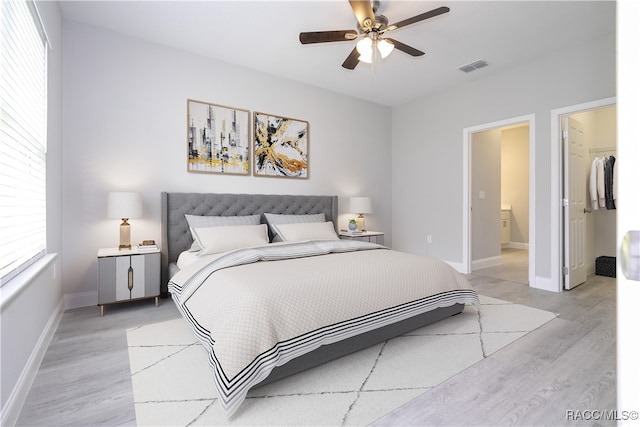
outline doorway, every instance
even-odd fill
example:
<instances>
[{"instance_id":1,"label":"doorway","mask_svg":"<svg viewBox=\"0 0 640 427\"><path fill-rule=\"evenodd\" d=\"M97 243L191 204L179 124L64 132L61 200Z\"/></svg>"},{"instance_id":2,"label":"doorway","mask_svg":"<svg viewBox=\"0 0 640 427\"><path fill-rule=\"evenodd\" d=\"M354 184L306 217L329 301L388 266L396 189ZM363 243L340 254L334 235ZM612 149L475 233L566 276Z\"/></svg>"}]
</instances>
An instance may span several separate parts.
<instances>
[{"instance_id":1,"label":"doorway","mask_svg":"<svg viewBox=\"0 0 640 427\"><path fill-rule=\"evenodd\" d=\"M552 238L550 251L551 271L551 277L547 286L541 286L541 288L557 292L563 291L565 280L565 271L564 267L565 249L564 200L564 188L565 184L564 171L564 158L562 138L562 117L597 110L616 105L616 98L612 97L555 110L551 111L551 154L551 208L552 214L550 226L550 234ZM585 254L585 260L589 259Z\"/></svg>"},{"instance_id":2,"label":"doorway","mask_svg":"<svg viewBox=\"0 0 640 427\"><path fill-rule=\"evenodd\" d=\"M501 188L502 164L501 137L503 132L525 133L525 138L528 143L525 149L526 181L523 185L527 188L520 193L527 193L526 201L524 205L525 215L521 215L517 224L517 239L505 241L504 249L525 250L525 262L520 256L520 269L527 269L521 282L534 286L535 266L535 161L533 153L535 153L535 119L533 115L528 115L463 129L463 231L463 269L467 274L480 268L500 268L504 260L508 262L511 257L502 253L503 246L502 229L505 225L502 215L509 215L506 219L513 220L513 206L517 203L519 213L522 214L523 205L503 198ZM473 145L486 137L494 147L488 149L495 154L488 156L474 149ZM477 170L483 168L484 172L476 174ZM491 241L490 245L482 245L487 241ZM526 228L524 223L522 218L526 218Z\"/></svg>"},{"instance_id":3,"label":"doorway","mask_svg":"<svg viewBox=\"0 0 640 427\"><path fill-rule=\"evenodd\" d=\"M529 169L529 130L527 122L514 125L475 132L471 136L471 270L490 277L528 285L528 254L529 196L528 191Z\"/></svg>"},{"instance_id":4,"label":"doorway","mask_svg":"<svg viewBox=\"0 0 640 427\"><path fill-rule=\"evenodd\" d=\"M561 116L563 143L563 208L563 275L564 289L569 290L585 282L587 278L597 274L608 274L603 266L616 257L616 230L615 187L618 183L613 181L613 172L610 181L604 177L608 170L614 170L617 154L616 105L563 115Z\"/></svg>"}]
</instances>

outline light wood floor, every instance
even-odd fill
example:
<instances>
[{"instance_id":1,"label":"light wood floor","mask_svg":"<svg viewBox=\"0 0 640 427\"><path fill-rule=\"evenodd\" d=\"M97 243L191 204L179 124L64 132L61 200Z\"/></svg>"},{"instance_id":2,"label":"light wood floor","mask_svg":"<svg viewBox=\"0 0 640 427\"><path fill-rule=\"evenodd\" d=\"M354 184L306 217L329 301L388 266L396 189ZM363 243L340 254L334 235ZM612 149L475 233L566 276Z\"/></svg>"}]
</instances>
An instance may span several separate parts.
<instances>
[{"instance_id":1,"label":"light wood floor","mask_svg":"<svg viewBox=\"0 0 640 427\"><path fill-rule=\"evenodd\" d=\"M559 294L531 289L523 284L494 277L488 272L478 271L468 277L480 294L558 313L558 317L537 330L469 368L377 421L377 425L558 425L615 425L615 422L578 422L567 420L566 410L615 410L615 279L596 276L573 290ZM130 327L180 317L171 300L163 300L157 309L150 300L105 307L105 318L100 318L98 307L92 307L66 311L47 351L18 421L19 426L43 426L136 425L125 332Z\"/></svg>"},{"instance_id":2,"label":"light wood floor","mask_svg":"<svg viewBox=\"0 0 640 427\"><path fill-rule=\"evenodd\" d=\"M529 253L527 249L522 249L504 248L501 252L501 256L502 264L497 266L487 268L477 271L477 274L503 280L527 285L529 283L528 270L528 255Z\"/></svg>"},{"instance_id":3,"label":"light wood floor","mask_svg":"<svg viewBox=\"0 0 640 427\"><path fill-rule=\"evenodd\" d=\"M591 413L584 410L611 411L616 410L616 306L616 279L594 275L585 283L571 290L559 294L530 288L524 284L502 279L506 275L518 276L523 264L516 254L512 264L508 262L500 268L492 268L476 271L469 278L475 289L481 294L557 313L558 317L534 331L397 409L374 423L381 426L495 426L510 425L533 426L582 426L617 425L613 420L570 420L568 410L587 419Z\"/></svg>"}]
</instances>

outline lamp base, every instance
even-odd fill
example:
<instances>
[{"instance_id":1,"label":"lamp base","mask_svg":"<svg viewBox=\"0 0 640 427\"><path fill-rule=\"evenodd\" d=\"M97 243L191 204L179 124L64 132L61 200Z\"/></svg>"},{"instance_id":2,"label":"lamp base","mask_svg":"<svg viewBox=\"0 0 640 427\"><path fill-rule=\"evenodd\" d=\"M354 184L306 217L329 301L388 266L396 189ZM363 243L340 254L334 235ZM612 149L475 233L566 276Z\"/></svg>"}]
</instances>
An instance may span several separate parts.
<instances>
[{"instance_id":1,"label":"lamp base","mask_svg":"<svg viewBox=\"0 0 640 427\"><path fill-rule=\"evenodd\" d=\"M123 222L120 226L120 241L119 250L127 250L131 249L130 236L130 224L127 222L129 218L122 218Z\"/></svg>"},{"instance_id":2,"label":"lamp base","mask_svg":"<svg viewBox=\"0 0 640 427\"><path fill-rule=\"evenodd\" d=\"M365 226L365 220L363 214L359 214L357 218L356 217L357 229L359 231L365 232L366 231Z\"/></svg>"}]
</instances>

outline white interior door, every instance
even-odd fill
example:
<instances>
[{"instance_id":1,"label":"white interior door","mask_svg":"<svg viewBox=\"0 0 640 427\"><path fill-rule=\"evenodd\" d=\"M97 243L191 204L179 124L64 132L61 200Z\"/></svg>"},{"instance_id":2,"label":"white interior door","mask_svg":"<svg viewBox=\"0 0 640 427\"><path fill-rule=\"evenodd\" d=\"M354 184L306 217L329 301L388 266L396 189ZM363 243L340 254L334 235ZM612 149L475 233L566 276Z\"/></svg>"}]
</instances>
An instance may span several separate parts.
<instances>
[{"instance_id":1,"label":"white interior door","mask_svg":"<svg viewBox=\"0 0 640 427\"><path fill-rule=\"evenodd\" d=\"M618 58L618 91L620 99L618 113L618 159L614 167L618 167L618 198L619 202L617 212L617 241L621 244L629 231L640 230L640 197L638 197L638 184L640 180L640 169L637 164L640 154L640 129L637 112L640 111L640 86L637 81L640 70L640 59L637 42L640 37L640 27L636 18L640 15L640 3L636 1L619 1L616 5L618 12L617 22L619 33L617 48ZM618 421L619 426L638 426L637 418L640 399L640 370L637 365L640 358L640 341L638 337L638 326L640 322L640 311L637 304L640 299L640 280L629 277L621 268L619 260L616 281L617 305L617 401L618 413L625 415L624 411L629 411L630 417L622 417L622 421Z\"/></svg>"},{"instance_id":2,"label":"white interior door","mask_svg":"<svg viewBox=\"0 0 640 427\"><path fill-rule=\"evenodd\" d=\"M587 201L586 187L587 179L586 172L587 150L585 146L584 133L581 123L565 115L562 120L564 154L564 258L565 288L570 289L586 281L587 269L585 259L586 215L588 206Z\"/></svg>"}]
</instances>

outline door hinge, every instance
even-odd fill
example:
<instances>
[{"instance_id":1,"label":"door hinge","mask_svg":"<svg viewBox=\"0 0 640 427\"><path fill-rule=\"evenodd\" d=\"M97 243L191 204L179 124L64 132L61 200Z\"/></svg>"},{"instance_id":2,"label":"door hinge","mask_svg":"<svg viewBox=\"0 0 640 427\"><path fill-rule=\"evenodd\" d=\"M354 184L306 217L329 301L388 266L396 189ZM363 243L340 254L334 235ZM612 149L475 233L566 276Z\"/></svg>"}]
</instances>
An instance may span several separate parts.
<instances>
[{"instance_id":1,"label":"door hinge","mask_svg":"<svg viewBox=\"0 0 640 427\"><path fill-rule=\"evenodd\" d=\"M565 275L569 274L569 268L567 266L563 266L563 274Z\"/></svg>"},{"instance_id":2,"label":"door hinge","mask_svg":"<svg viewBox=\"0 0 640 427\"><path fill-rule=\"evenodd\" d=\"M563 139L567 139L568 137L568 132L567 130L563 130L562 133L562 137Z\"/></svg>"},{"instance_id":3,"label":"door hinge","mask_svg":"<svg viewBox=\"0 0 640 427\"><path fill-rule=\"evenodd\" d=\"M569 202L567 198L563 198L562 201L562 205L563 207L567 207L569 204Z\"/></svg>"}]
</instances>

